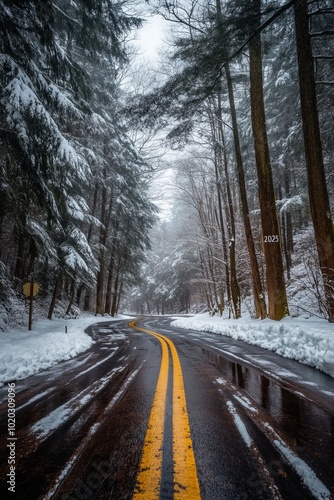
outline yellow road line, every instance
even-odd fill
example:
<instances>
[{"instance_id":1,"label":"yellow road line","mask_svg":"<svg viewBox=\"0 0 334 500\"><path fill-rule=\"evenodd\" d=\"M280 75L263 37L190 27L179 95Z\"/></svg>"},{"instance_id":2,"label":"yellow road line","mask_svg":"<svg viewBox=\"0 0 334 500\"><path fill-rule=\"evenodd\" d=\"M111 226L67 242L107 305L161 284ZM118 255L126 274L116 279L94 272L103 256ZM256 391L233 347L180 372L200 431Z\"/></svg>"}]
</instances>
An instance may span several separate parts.
<instances>
[{"instance_id":1,"label":"yellow road line","mask_svg":"<svg viewBox=\"0 0 334 500\"><path fill-rule=\"evenodd\" d=\"M199 500L201 499L195 459L192 442L188 416L182 370L178 355L175 347L172 341L166 337L158 333L135 326L135 321L128 325L139 330L152 335L159 339L162 344L163 353L168 344L171 351L173 364L173 408L172 412L173 446L174 478L174 499L179 500ZM144 451L145 453L145 447L152 447L154 443L147 443L145 438ZM145 499L152 500L160 497L152 496L145 496ZM139 478L144 465L142 459L141 468L138 477ZM152 412L156 397L154 399L151 412ZM160 369L159 380L161 374ZM160 468L162 463L160 462Z\"/></svg>"},{"instance_id":2,"label":"yellow road line","mask_svg":"<svg viewBox=\"0 0 334 500\"><path fill-rule=\"evenodd\" d=\"M144 444L139 473L138 473L135 490L133 496L134 499L146 498L144 500L152 500L160 498L160 491L162 464L164 429L165 413L168 378L169 361L167 344L159 339L162 346L162 357L159 375L151 410L146 434ZM135 327L133 321L129 326Z\"/></svg>"},{"instance_id":3,"label":"yellow road line","mask_svg":"<svg viewBox=\"0 0 334 500\"><path fill-rule=\"evenodd\" d=\"M171 339L165 338L171 350L173 362L173 449L174 471L174 499L181 500L196 500L201 498L195 459L187 410L182 370L178 355L175 347Z\"/></svg>"}]
</instances>

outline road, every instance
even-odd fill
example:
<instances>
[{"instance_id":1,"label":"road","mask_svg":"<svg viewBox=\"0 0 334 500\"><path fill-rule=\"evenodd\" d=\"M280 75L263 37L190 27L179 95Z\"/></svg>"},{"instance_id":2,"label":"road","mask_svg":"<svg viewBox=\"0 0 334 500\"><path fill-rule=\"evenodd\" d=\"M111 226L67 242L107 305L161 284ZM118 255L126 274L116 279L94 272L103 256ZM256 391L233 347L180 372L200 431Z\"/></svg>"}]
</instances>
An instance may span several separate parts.
<instances>
[{"instance_id":1,"label":"road","mask_svg":"<svg viewBox=\"0 0 334 500\"><path fill-rule=\"evenodd\" d=\"M101 323L92 326L88 331L95 341L94 346L73 360L65 361L50 369L16 383L15 496L20 499L167 499L193 500L264 499L334 499L334 379L300 363L279 357L268 351L219 335L175 329L167 317L139 317L132 320ZM9 498L7 479L8 472L7 386L0 389L0 445L5 454L0 466L2 498Z\"/></svg>"}]
</instances>

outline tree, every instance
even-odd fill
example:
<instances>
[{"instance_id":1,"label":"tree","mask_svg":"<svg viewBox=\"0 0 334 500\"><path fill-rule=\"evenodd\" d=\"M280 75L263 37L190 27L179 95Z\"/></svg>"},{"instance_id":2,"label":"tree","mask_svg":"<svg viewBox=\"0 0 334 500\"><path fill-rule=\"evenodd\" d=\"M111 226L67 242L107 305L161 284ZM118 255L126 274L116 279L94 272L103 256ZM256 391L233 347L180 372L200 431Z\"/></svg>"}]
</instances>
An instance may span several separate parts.
<instances>
[{"instance_id":1,"label":"tree","mask_svg":"<svg viewBox=\"0 0 334 500\"><path fill-rule=\"evenodd\" d=\"M10 250L0 247L0 258L5 259L19 283L33 275L43 281L43 291L52 295L49 313L50 319L57 299L62 292L69 297L69 310L74 299L77 286L79 299L83 289L91 290L96 282L100 254L96 249L96 234L106 232L98 247L108 246L108 224L117 222L114 216L120 204L136 204L135 197L139 193L137 214L132 213L133 228L137 224L141 232L136 242L128 239L128 244L147 245L147 229L153 223L155 208L145 201L144 172L149 170L128 138L124 121L119 112L120 92L117 76L119 68L128 61L123 38L129 30L140 25L141 20L127 13L124 2L80 0L76 2L56 1L4 1L0 2L1 49L0 144L0 171L2 175L0 183L0 230L9 242ZM103 190L107 206L102 214L99 196ZM139 251L133 261L132 274L139 265ZM138 191L130 186L129 179L132 175L136 179ZM119 283L114 311L118 308L121 285ZM128 220L121 229L120 235L129 229ZM103 276L102 293L104 285L103 266L99 274ZM90 193L90 186L94 181L95 189Z\"/></svg>"},{"instance_id":2,"label":"tree","mask_svg":"<svg viewBox=\"0 0 334 500\"><path fill-rule=\"evenodd\" d=\"M261 33L256 33L250 41L249 45L250 87L252 123L259 191L259 201L261 213L263 243L266 266L266 277L268 296L268 314L271 319L279 320L289 314L286 293L281 247L281 237L275 200L267 136L263 92L263 77L261 45ZM253 0L252 5L256 24L261 25L261 0Z\"/></svg>"},{"instance_id":3,"label":"tree","mask_svg":"<svg viewBox=\"0 0 334 500\"><path fill-rule=\"evenodd\" d=\"M256 317L263 319L267 316L266 305L260 275L251 226L250 219L247 196L244 170L240 143L237 119L232 80L230 72L229 64L227 64L225 69L226 73L226 80L228 91L229 101L231 116L233 135L235 152L235 156L239 186L243 220L245 231L246 240L250 261L252 276Z\"/></svg>"},{"instance_id":4,"label":"tree","mask_svg":"<svg viewBox=\"0 0 334 500\"><path fill-rule=\"evenodd\" d=\"M329 321L334 322L334 231L327 188L323 157L318 114L311 40L309 30L309 20L307 2L303 0L296 0L294 5L296 37L298 61L301 108L303 126L306 162L308 178L309 199L317 247L320 266L323 278Z\"/></svg>"}]
</instances>

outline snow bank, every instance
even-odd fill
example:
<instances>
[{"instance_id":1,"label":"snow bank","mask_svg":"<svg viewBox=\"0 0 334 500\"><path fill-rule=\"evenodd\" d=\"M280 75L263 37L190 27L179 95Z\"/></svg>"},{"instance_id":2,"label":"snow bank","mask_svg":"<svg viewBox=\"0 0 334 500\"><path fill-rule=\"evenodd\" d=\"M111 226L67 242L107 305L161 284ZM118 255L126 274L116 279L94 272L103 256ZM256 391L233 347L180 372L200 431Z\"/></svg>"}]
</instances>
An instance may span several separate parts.
<instances>
[{"instance_id":1,"label":"snow bank","mask_svg":"<svg viewBox=\"0 0 334 500\"><path fill-rule=\"evenodd\" d=\"M91 337L83 332L89 325L98 322L113 321L126 318L126 316L120 316L116 318L102 317L97 317L87 314L79 319L64 320L56 319L51 321L44 319L38 320L34 322L32 331L20 331L0 332L0 387L7 381L21 379L50 367L64 360L69 360L90 347L94 342ZM65 333L65 326L67 326L67 333Z\"/></svg>"},{"instance_id":2,"label":"snow bank","mask_svg":"<svg viewBox=\"0 0 334 500\"><path fill-rule=\"evenodd\" d=\"M217 317L210 317L207 313L189 318L177 319L171 323L176 327L225 335L272 351L284 357L293 359L321 370L334 378L334 324L330 324L325 320L307 320L287 318L279 322L268 320L227 320Z\"/></svg>"}]
</instances>

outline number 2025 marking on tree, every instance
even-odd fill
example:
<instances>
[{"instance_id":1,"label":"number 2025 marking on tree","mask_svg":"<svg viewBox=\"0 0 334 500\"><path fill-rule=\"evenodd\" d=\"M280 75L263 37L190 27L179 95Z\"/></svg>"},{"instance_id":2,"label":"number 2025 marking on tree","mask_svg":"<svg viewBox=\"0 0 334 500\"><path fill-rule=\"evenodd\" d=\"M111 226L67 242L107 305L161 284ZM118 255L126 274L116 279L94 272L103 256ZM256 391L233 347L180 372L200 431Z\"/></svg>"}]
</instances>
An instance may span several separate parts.
<instances>
[{"instance_id":1,"label":"number 2025 marking on tree","mask_svg":"<svg viewBox=\"0 0 334 500\"><path fill-rule=\"evenodd\" d=\"M279 242L279 235L268 235L264 236L264 243L274 243Z\"/></svg>"}]
</instances>

